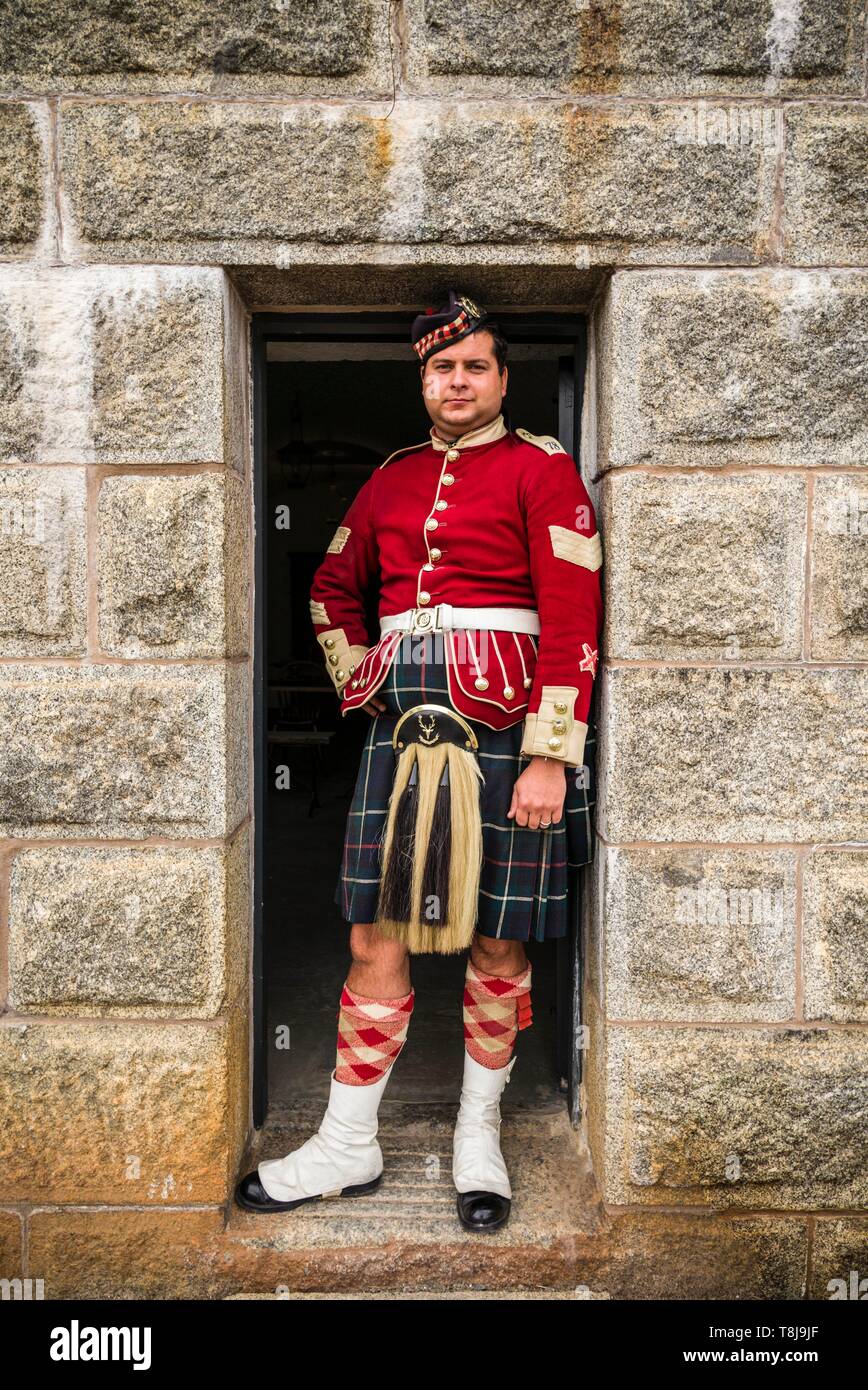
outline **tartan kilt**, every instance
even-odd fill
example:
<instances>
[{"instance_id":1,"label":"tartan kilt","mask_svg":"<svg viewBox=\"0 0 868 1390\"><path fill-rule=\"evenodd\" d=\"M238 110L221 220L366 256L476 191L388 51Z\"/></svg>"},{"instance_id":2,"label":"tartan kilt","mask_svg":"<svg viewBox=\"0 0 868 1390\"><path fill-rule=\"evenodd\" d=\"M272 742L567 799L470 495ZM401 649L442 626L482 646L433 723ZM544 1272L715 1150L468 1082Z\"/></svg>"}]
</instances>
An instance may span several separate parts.
<instances>
[{"instance_id":1,"label":"tartan kilt","mask_svg":"<svg viewBox=\"0 0 868 1390\"><path fill-rule=\"evenodd\" d=\"M570 929L569 871L590 862L593 854L593 816L596 794L595 726L589 719L584 768L566 767L566 794L561 821L542 831L522 827L507 816L516 779L529 763L520 753L524 721L499 731L475 720L469 720L479 741L477 756L485 779L481 787L483 858L476 930L480 935L526 941L565 937ZM390 741L398 716L415 705L429 701L451 706L442 641L434 646L428 635L422 651L416 638L415 659L405 660L403 642L378 695L387 709L375 717L360 711L369 722L347 823L341 864L334 899L347 922L368 923L375 920L381 865L381 849L397 758Z\"/></svg>"}]
</instances>

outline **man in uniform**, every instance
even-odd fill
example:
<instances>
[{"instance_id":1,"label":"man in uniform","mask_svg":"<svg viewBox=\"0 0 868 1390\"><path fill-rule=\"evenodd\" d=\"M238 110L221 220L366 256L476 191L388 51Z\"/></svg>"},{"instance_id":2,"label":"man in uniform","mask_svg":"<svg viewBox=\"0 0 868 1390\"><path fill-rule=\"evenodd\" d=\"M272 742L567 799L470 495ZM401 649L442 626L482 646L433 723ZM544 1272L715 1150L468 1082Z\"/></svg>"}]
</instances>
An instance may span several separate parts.
<instances>
[{"instance_id":1,"label":"man in uniform","mask_svg":"<svg viewBox=\"0 0 868 1390\"><path fill-rule=\"evenodd\" d=\"M419 359L423 399L433 424L427 439L392 453L363 485L336 531L312 584L310 608L314 628L344 715L360 709L372 716L348 822L336 898L350 926L352 964L341 992L336 1066L331 1073L329 1103L319 1131L288 1156L262 1162L238 1184L236 1199L250 1211L283 1211L325 1196L350 1196L375 1190L383 1175L376 1113L396 1058L404 1047L414 1003L408 959L412 953L469 949L463 998L464 1076L453 1146L453 1175L460 1221L468 1231L494 1231L508 1219L512 1191L499 1143L500 1098L515 1061L516 1033L531 1024L531 970L522 942L560 937L568 931L567 868L591 859L586 742L601 623L601 549L594 510L574 461L555 438L507 428L502 412L508 377L505 340L487 314L467 296L450 291L447 304L415 317L410 338ZM381 636L371 645L364 618L366 590L379 579ZM448 860L448 909L419 886ZM438 657L427 648L421 664L400 659L410 636L441 643ZM426 848L407 852L409 816L425 828ZM441 730L443 744L434 782L426 791L425 780ZM407 869L400 891L390 877Z\"/></svg>"}]
</instances>

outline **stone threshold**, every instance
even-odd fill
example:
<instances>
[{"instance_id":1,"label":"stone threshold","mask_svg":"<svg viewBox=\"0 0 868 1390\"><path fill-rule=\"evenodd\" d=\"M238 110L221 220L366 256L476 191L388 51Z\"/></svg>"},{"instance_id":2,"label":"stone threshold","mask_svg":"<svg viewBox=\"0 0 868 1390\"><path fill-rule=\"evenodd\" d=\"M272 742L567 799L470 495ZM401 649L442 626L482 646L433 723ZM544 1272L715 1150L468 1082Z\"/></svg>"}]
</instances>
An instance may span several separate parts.
<instances>
[{"instance_id":1,"label":"stone threshold","mask_svg":"<svg viewBox=\"0 0 868 1390\"><path fill-rule=\"evenodd\" d=\"M379 1137L385 1164L382 1186L370 1197L322 1199L287 1213L264 1215L246 1212L232 1202L221 1243L221 1283L237 1291L229 1297L508 1297L600 1297L580 1278L585 1256L608 1228L584 1137L571 1128L565 1107L503 1104L502 1146L513 1190L511 1218L503 1229L486 1235L466 1233L459 1222L451 1170L451 1146L457 1104L385 1102L381 1103ZM288 1153L317 1129L323 1113L322 1105L305 1101L288 1116L273 1117L251 1142L239 1172L248 1172L260 1160Z\"/></svg>"},{"instance_id":2,"label":"stone threshold","mask_svg":"<svg viewBox=\"0 0 868 1390\"><path fill-rule=\"evenodd\" d=\"M492 1290L478 1289L444 1292L434 1289L419 1290L407 1293L396 1292L340 1293L233 1294L224 1296L223 1301L450 1301L468 1300L525 1301L591 1301L608 1300L612 1297L607 1293L594 1293L572 1292L568 1290L536 1290L514 1289Z\"/></svg>"}]
</instances>

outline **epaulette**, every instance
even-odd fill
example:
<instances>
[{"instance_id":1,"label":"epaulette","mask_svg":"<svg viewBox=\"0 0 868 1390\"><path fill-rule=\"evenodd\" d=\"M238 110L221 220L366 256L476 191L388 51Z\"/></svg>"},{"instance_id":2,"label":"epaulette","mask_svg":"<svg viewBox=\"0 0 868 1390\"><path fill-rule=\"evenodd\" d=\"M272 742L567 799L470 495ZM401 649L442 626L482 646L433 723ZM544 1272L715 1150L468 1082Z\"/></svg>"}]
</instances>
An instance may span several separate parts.
<instances>
[{"instance_id":1,"label":"epaulette","mask_svg":"<svg viewBox=\"0 0 868 1390\"><path fill-rule=\"evenodd\" d=\"M567 452L556 437L536 435L518 427L514 432L522 439L551 455Z\"/></svg>"},{"instance_id":2,"label":"epaulette","mask_svg":"<svg viewBox=\"0 0 868 1390\"><path fill-rule=\"evenodd\" d=\"M430 436L428 440L396 450L385 459L379 466L381 468L385 467L389 462L399 454L414 449L424 447L431 444Z\"/></svg>"}]
</instances>

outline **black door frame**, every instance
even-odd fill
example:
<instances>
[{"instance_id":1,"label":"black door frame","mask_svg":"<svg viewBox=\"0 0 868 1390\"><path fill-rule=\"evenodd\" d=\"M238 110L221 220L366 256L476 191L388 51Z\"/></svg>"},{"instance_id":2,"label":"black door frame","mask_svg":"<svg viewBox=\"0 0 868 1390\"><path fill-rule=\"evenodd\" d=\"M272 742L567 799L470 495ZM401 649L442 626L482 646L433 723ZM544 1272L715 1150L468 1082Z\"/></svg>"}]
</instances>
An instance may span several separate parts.
<instances>
[{"instance_id":1,"label":"black door frame","mask_svg":"<svg viewBox=\"0 0 868 1390\"><path fill-rule=\"evenodd\" d=\"M265 712L267 668L266 584L269 529L265 508L267 499L266 374L268 341L389 342L408 344L409 315L383 312L335 313L254 313L251 321L255 539L254 571L255 593L253 629L254 637L254 890L252 1010L253 1048L252 1117L256 1129L265 1123L268 1106L268 1029L266 1005L264 920L265 912L266 725ZM581 418L585 384L587 345L587 318L579 313L497 313L497 319L510 343L565 342L559 365L558 436L581 467ZM571 1123L578 1124L582 1053L574 1045L581 1000L581 905L578 880L573 880L574 930L557 944L557 1057L559 1073L566 1088Z\"/></svg>"}]
</instances>

